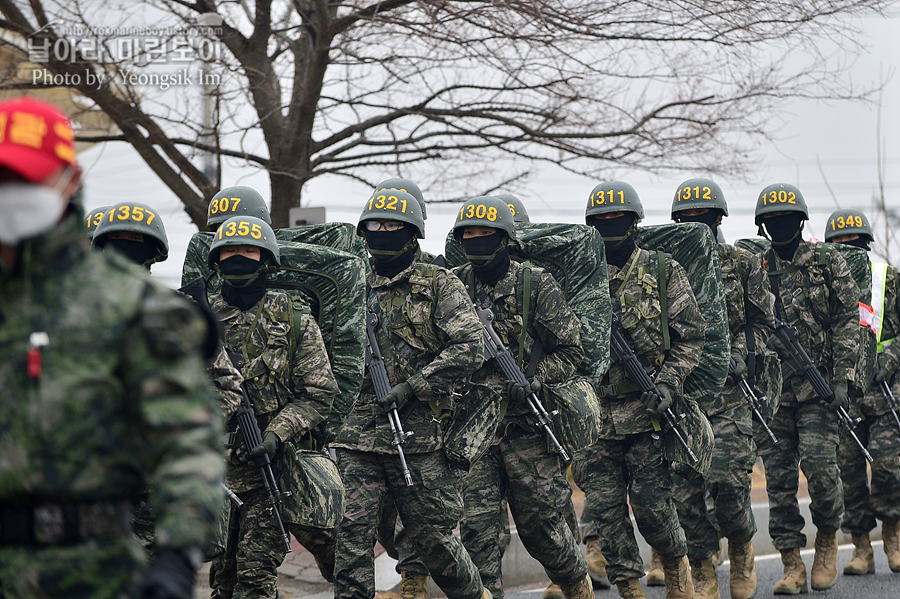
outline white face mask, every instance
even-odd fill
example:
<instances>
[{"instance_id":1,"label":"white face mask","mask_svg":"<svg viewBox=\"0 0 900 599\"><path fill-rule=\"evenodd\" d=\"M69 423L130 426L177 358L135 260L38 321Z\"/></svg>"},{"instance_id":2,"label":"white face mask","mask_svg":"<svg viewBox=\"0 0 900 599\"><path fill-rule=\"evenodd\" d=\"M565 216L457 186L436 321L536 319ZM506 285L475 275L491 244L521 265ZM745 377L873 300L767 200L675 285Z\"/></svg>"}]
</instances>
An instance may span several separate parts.
<instances>
[{"instance_id":1,"label":"white face mask","mask_svg":"<svg viewBox=\"0 0 900 599\"><path fill-rule=\"evenodd\" d=\"M59 222L66 205L57 189L38 184L18 182L0 184L0 243L10 246L16 246L20 241L34 237L50 230Z\"/></svg>"}]
</instances>

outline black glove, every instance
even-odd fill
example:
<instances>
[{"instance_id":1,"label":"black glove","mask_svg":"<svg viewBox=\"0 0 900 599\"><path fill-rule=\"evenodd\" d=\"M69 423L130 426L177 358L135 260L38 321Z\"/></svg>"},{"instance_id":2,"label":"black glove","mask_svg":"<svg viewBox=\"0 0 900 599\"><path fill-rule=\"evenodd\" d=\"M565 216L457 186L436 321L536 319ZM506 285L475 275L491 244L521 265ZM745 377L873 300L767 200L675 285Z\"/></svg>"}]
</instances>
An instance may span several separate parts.
<instances>
[{"instance_id":1,"label":"black glove","mask_svg":"<svg viewBox=\"0 0 900 599\"><path fill-rule=\"evenodd\" d=\"M280 440L274 432L270 431L265 433L264 439L262 443L254 448L250 453L253 458L258 458L266 454L268 454L270 458L274 458L276 452L280 444Z\"/></svg>"},{"instance_id":2,"label":"black glove","mask_svg":"<svg viewBox=\"0 0 900 599\"><path fill-rule=\"evenodd\" d=\"M644 405L646 410L654 417L658 417L673 405L674 399L674 390L668 385L661 383L656 385L661 395L658 395L652 391L645 392L641 396L641 401Z\"/></svg>"},{"instance_id":3,"label":"black glove","mask_svg":"<svg viewBox=\"0 0 900 599\"><path fill-rule=\"evenodd\" d=\"M729 380L735 383L743 376L747 376L747 364L739 353L736 352L731 355L731 359L734 363L734 372L730 372L733 370L729 368L728 377Z\"/></svg>"},{"instance_id":4,"label":"black glove","mask_svg":"<svg viewBox=\"0 0 900 599\"><path fill-rule=\"evenodd\" d=\"M134 599L192 599L196 573L200 563L200 556L199 549L179 550L163 547L158 550L155 558L147 569L144 577L135 590ZM189 559L188 551L198 552L197 559Z\"/></svg>"},{"instance_id":5,"label":"black glove","mask_svg":"<svg viewBox=\"0 0 900 599\"><path fill-rule=\"evenodd\" d=\"M781 340L777 335L774 334L770 337L769 341L771 345L777 353L779 357L783 359L786 359L791 356L787 349Z\"/></svg>"},{"instance_id":6,"label":"black glove","mask_svg":"<svg viewBox=\"0 0 900 599\"><path fill-rule=\"evenodd\" d=\"M527 387L519 384L513 381L509 381L506 386L506 390L511 402L523 402L526 400L527 392ZM531 383L530 382L531 391L537 394L542 387L542 383L536 375Z\"/></svg>"},{"instance_id":7,"label":"black glove","mask_svg":"<svg viewBox=\"0 0 900 599\"><path fill-rule=\"evenodd\" d=\"M385 396L382 402L382 407L386 412L390 410L402 408L408 401L416 396L411 386L408 382L402 382L392 388Z\"/></svg>"},{"instance_id":8,"label":"black glove","mask_svg":"<svg viewBox=\"0 0 900 599\"><path fill-rule=\"evenodd\" d=\"M880 384L884 381L889 381L895 369L888 360L884 358L884 355L880 355L878 361L878 369L874 377L874 381L876 384Z\"/></svg>"},{"instance_id":9,"label":"black glove","mask_svg":"<svg viewBox=\"0 0 900 599\"><path fill-rule=\"evenodd\" d=\"M833 393L834 397L829 406L831 410L836 412L840 408L848 409L849 405L849 382L845 380L841 380L833 383Z\"/></svg>"}]
</instances>

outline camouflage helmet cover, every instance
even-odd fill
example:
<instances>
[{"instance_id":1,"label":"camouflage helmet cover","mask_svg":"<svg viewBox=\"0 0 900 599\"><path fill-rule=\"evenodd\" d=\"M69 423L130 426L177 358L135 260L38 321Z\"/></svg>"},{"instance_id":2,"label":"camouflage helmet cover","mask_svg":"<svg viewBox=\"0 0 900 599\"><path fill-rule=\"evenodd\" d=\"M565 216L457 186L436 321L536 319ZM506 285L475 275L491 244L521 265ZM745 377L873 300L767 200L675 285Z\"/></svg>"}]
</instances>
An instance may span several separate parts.
<instances>
[{"instance_id":1,"label":"camouflage helmet cover","mask_svg":"<svg viewBox=\"0 0 900 599\"><path fill-rule=\"evenodd\" d=\"M423 220L427 220L427 210L423 195L420 189L416 183L408 179L402 178L392 178L381 182L375 188L375 192L386 189L397 190L403 191L409 193L419 202L422 213Z\"/></svg>"},{"instance_id":2,"label":"camouflage helmet cover","mask_svg":"<svg viewBox=\"0 0 900 599\"><path fill-rule=\"evenodd\" d=\"M462 229L469 227L485 227L504 231L510 239L516 240L515 220L506 200L493 196L478 196L465 202L457 215L453 229L455 237L460 238L462 234Z\"/></svg>"},{"instance_id":3,"label":"camouflage helmet cover","mask_svg":"<svg viewBox=\"0 0 900 599\"><path fill-rule=\"evenodd\" d=\"M241 215L257 217L271 226L271 219L269 210L263 197L253 188L246 186L234 186L221 189L213 196L208 206L207 227L210 231L232 217Z\"/></svg>"},{"instance_id":4,"label":"camouflage helmet cover","mask_svg":"<svg viewBox=\"0 0 900 599\"><path fill-rule=\"evenodd\" d=\"M157 247L157 255L150 263L166 261L169 249L166 232L161 218L156 210L144 204L135 202L122 202L107 209L100 223L94 231L93 244L98 247L103 247L109 234L115 232L129 232L138 233L152 240Z\"/></svg>"},{"instance_id":5,"label":"camouflage helmet cover","mask_svg":"<svg viewBox=\"0 0 900 599\"><path fill-rule=\"evenodd\" d=\"M212 268L218 260L219 249L228 246L248 245L258 247L269 254L275 265L280 267L280 253L275 235L270 225L259 218L250 216L236 216L225 221L217 230L210 248L208 258L208 264ZM266 261L264 256L262 262Z\"/></svg>"},{"instance_id":6,"label":"camouflage helmet cover","mask_svg":"<svg viewBox=\"0 0 900 599\"><path fill-rule=\"evenodd\" d=\"M869 241L873 241L874 237L872 229L868 219L863 212L856 209L840 209L833 212L828 218L825 228L824 238L826 242L831 242L834 238L846 235L858 234L861 237L867 237Z\"/></svg>"},{"instance_id":7,"label":"camouflage helmet cover","mask_svg":"<svg viewBox=\"0 0 900 599\"><path fill-rule=\"evenodd\" d=\"M512 213L514 222L519 223L531 223L530 218L526 209L522 201L514 195L508 194L502 194L494 196L501 199L506 202Z\"/></svg>"},{"instance_id":8,"label":"camouflage helmet cover","mask_svg":"<svg viewBox=\"0 0 900 599\"><path fill-rule=\"evenodd\" d=\"M755 209L755 224L760 225L764 215L776 212L788 211L801 212L805 220L809 219L807 206L802 194L796 186L789 184L773 184L763 189L759 194Z\"/></svg>"},{"instance_id":9,"label":"camouflage helmet cover","mask_svg":"<svg viewBox=\"0 0 900 599\"><path fill-rule=\"evenodd\" d=\"M635 222L638 222L644 218L644 213L641 201L636 191L630 184L620 181L613 181L599 184L592 190L587 203L585 214L585 220L589 224L590 217L600 214L619 211L636 213L637 217Z\"/></svg>"},{"instance_id":10,"label":"camouflage helmet cover","mask_svg":"<svg viewBox=\"0 0 900 599\"><path fill-rule=\"evenodd\" d=\"M685 210L706 208L720 210L724 216L728 216L728 210L724 195L719 185L710 179L706 178L693 178L682 183L677 189L674 196L671 212L671 219L678 221L677 213Z\"/></svg>"},{"instance_id":11,"label":"camouflage helmet cover","mask_svg":"<svg viewBox=\"0 0 900 599\"><path fill-rule=\"evenodd\" d=\"M424 220L419 202L413 195L407 192L392 188L384 188L376 191L366 202L358 221L357 234L364 237L362 223L369 220L393 220L410 224L415 227L418 239L424 238Z\"/></svg>"}]
</instances>

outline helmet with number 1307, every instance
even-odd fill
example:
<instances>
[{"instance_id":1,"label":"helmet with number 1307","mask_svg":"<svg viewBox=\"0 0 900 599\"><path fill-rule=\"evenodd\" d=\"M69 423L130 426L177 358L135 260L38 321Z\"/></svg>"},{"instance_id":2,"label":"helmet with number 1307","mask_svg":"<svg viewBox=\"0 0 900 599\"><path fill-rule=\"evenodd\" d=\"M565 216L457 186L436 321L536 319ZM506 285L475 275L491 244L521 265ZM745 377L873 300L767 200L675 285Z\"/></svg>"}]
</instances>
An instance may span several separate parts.
<instances>
[{"instance_id":1,"label":"helmet with number 1307","mask_svg":"<svg viewBox=\"0 0 900 599\"><path fill-rule=\"evenodd\" d=\"M234 186L221 189L215 194L208 205L207 230L214 231L223 223L234 216L255 216L271 226L271 219L269 210L263 197L253 188L246 186Z\"/></svg>"}]
</instances>

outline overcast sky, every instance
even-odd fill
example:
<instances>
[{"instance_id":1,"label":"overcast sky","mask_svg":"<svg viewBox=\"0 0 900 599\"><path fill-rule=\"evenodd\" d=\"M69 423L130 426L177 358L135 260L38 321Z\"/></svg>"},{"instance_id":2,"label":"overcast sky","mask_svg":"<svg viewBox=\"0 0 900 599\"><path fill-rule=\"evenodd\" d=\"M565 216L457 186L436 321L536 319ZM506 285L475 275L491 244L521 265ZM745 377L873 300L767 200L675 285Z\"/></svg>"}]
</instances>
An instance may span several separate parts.
<instances>
[{"instance_id":1,"label":"overcast sky","mask_svg":"<svg viewBox=\"0 0 900 599\"><path fill-rule=\"evenodd\" d=\"M779 182L798 185L812 212L805 232L821 237L826 219L836 206L828 185L843 208L854 207L862 210L873 219L872 199L878 187L877 152L877 106L858 103L827 103L793 100L780 114L786 125L774 133L779 142L761 148L764 160L747 181L716 177L725 194L730 213L722 224L728 242L757 234L752 214L759 191L769 184ZM81 154L79 160L86 169L86 209L127 201L143 202L158 209L164 220L170 243L170 259L153 267L154 274L172 286L178 287L185 249L196 228L190 223L179 202L126 143L102 144ZM534 221L582 223L587 196L598 181L580 178L551 167L541 167L525 193L519 193ZM900 68L897 34L900 29L900 19L869 18L861 23L870 39L863 41L870 50L857 58L851 74L855 84L870 84ZM895 73L881 95L881 137L884 144L885 194L889 205L900 212L900 73ZM314 180L304 188L304 201L310 205L326 206L329 221L356 222L371 189L339 178L322 178ZM640 172L624 172L619 177L635 186L643 201L646 215L644 224L668 223L672 198L681 181L706 174L688 171L656 178ZM429 204L424 250L441 254L447 231L453 226L457 205ZM224 185L252 185L268 198L269 182L264 174L228 169ZM900 264L900 248L893 248L892 263ZM879 237L880 223L873 223ZM397 175L385 172L385 178ZM422 189L428 201L428 189Z\"/></svg>"}]
</instances>

